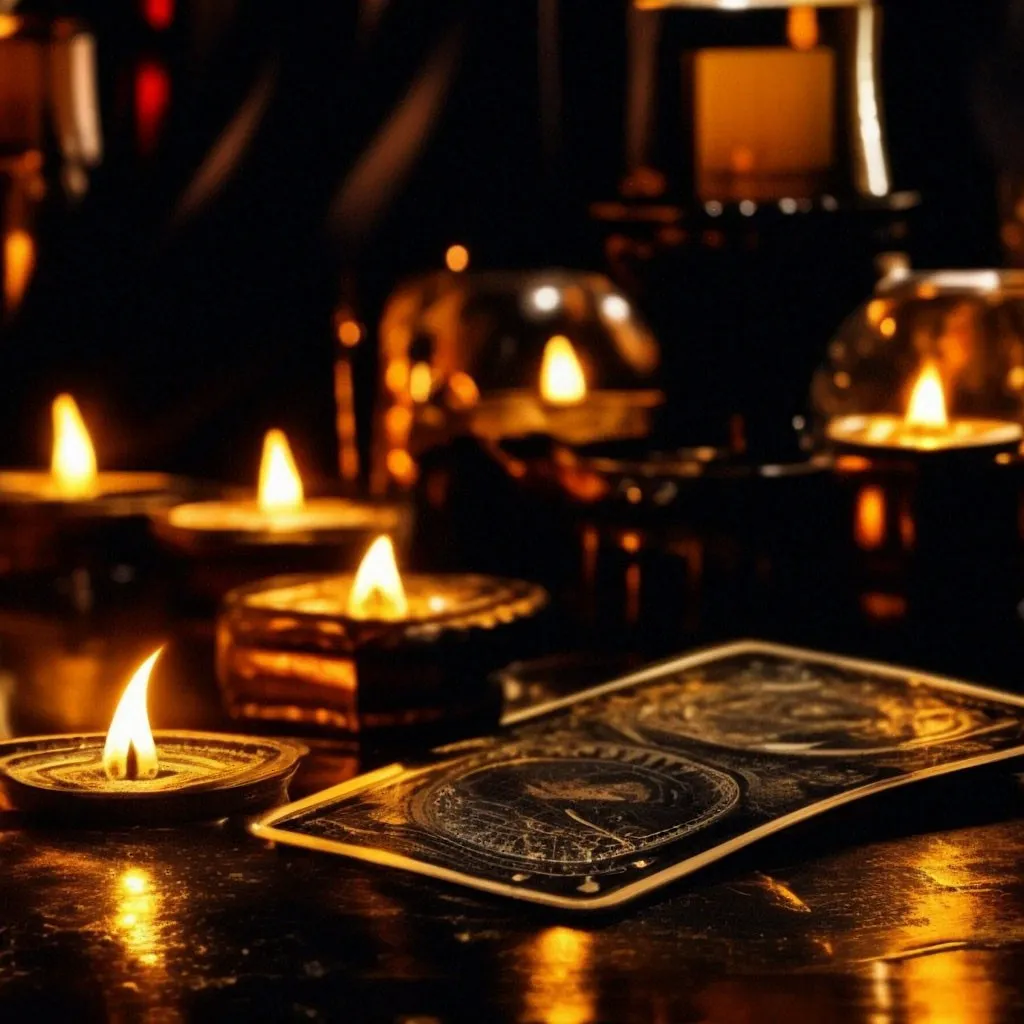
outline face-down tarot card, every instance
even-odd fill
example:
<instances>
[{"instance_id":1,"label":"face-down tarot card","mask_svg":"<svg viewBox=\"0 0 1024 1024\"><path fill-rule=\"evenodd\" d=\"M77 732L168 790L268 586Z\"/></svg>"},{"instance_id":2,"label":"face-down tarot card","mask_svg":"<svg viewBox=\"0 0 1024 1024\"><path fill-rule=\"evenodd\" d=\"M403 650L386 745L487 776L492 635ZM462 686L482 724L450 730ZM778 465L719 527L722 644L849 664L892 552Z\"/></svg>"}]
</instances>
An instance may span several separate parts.
<instances>
[{"instance_id":1,"label":"face-down tarot card","mask_svg":"<svg viewBox=\"0 0 1024 1024\"><path fill-rule=\"evenodd\" d=\"M910 782L1024 754L1024 698L890 666L745 640L685 656L540 707L508 716L495 735L438 748L427 764L393 765L267 814L251 826L255 834L275 841L333 852L536 903L578 910L611 908L684 876L749 843L835 806Z\"/></svg>"}]
</instances>

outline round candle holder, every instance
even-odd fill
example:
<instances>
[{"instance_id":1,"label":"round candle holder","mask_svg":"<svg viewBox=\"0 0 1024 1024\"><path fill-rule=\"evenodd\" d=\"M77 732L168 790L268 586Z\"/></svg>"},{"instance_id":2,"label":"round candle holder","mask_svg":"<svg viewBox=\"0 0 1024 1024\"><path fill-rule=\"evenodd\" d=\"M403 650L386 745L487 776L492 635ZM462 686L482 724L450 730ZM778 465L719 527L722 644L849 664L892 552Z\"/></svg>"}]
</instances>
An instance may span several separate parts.
<instances>
[{"instance_id":1,"label":"round candle holder","mask_svg":"<svg viewBox=\"0 0 1024 1024\"><path fill-rule=\"evenodd\" d=\"M350 734L389 729L440 727L497 716L501 696L486 678L531 645L531 627L549 599L545 589L529 582L476 575L403 575L408 611L398 620L353 618L347 611L354 575L282 576L229 592L217 625L217 674L226 709L235 718L286 723Z\"/></svg>"},{"instance_id":2,"label":"round candle holder","mask_svg":"<svg viewBox=\"0 0 1024 1024\"><path fill-rule=\"evenodd\" d=\"M61 603L70 603L75 610L86 611L108 590L136 579L156 558L148 526L149 517L198 493L199 485L186 479L156 472L101 472L93 488L79 498L62 495L49 473L41 471L0 470L0 578L10 582L20 603L24 603L26 580L41 582L43 603L50 604L63 592Z\"/></svg>"},{"instance_id":3,"label":"round candle holder","mask_svg":"<svg viewBox=\"0 0 1024 1024\"><path fill-rule=\"evenodd\" d=\"M1024 399L1024 272L988 270L946 270L917 273L897 266L840 326L812 383L814 440L835 456L836 475L844 498L845 533L851 540L849 560L863 615L875 626L907 628L911 643L917 633L931 658L948 643L954 656L965 621L975 616L994 625L1008 618L1017 598L1018 504L1021 482Z\"/></svg>"},{"instance_id":4,"label":"round candle holder","mask_svg":"<svg viewBox=\"0 0 1024 1024\"><path fill-rule=\"evenodd\" d=\"M290 780L307 748L297 743L272 739L197 732L154 731L161 765L155 778L113 781L105 776L102 760L105 734L37 737L0 744L0 783L13 807L37 818L78 825L163 825L251 814L285 801Z\"/></svg>"},{"instance_id":5,"label":"round candle holder","mask_svg":"<svg viewBox=\"0 0 1024 1024\"><path fill-rule=\"evenodd\" d=\"M416 483L423 457L466 436L490 442L537 433L576 443L609 437L643 436L649 433L654 411L665 399L655 379L661 353L656 340L626 296L601 275L557 268L524 271L432 273L401 283L388 301L381 319L380 415L371 467L371 484L376 493L408 490Z\"/></svg>"},{"instance_id":6,"label":"round candle holder","mask_svg":"<svg viewBox=\"0 0 1024 1024\"><path fill-rule=\"evenodd\" d=\"M383 532L393 537L400 548L406 544L411 530L411 511L405 506L391 502L329 497L308 499L301 509L267 513L249 497L182 504L162 511L151 519L154 533L177 562L180 595L187 606L209 614L227 592L244 584L286 572L311 572L341 569L355 564L371 540Z\"/></svg>"}]
</instances>

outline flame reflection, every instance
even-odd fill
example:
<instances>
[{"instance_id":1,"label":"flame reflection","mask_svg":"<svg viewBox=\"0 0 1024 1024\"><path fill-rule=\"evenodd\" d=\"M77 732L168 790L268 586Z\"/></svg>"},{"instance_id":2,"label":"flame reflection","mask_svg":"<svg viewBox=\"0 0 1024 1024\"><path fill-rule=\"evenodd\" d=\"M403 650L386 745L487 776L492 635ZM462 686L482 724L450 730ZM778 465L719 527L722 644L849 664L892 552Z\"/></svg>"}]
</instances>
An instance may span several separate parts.
<instances>
[{"instance_id":1,"label":"flame reflection","mask_svg":"<svg viewBox=\"0 0 1024 1024\"><path fill-rule=\"evenodd\" d=\"M855 513L854 534L857 545L864 550L876 550L884 546L886 535L887 505L885 492L880 486L872 484L862 487L857 495Z\"/></svg>"},{"instance_id":2,"label":"flame reflection","mask_svg":"<svg viewBox=\"0 0 1024 1024\"><path fill-rule=\"evenodd\" d=\"M33 274L36 260L36 248L34 239L30 232L23 229L12 229L5 234L3 241L3 289L4 301L7 312L13 312L20 304Z\"/></svg>"},{"instance_id":3,"label":"flame reflection","mask_svg":"<svg viewBox=\"0 0 1024 1024\"><path fill-rule=\"evenodd\" d=\"M556 926L545 929L525 949L528 966L528 986L524 994L524 1018L554 1024L581 1024L595 1020L596 1003L593 981L591 976L593 936L589 933L565 927Z\"/></svg>"},{"instance_id":4,"label":"flame reflection","mask_svg":"<svg viewBox=\"0 0 1024 1024\"><path fill-rule=\"evenodd\" d=\"M159 901L151 875L142 868L132 867L121 872L117 880L117 890L116 911L114 920L116 932L127 953L143 966L151 967L159 965L163 959L162 946L156 925Z\"/></svg>"}]
</instances>

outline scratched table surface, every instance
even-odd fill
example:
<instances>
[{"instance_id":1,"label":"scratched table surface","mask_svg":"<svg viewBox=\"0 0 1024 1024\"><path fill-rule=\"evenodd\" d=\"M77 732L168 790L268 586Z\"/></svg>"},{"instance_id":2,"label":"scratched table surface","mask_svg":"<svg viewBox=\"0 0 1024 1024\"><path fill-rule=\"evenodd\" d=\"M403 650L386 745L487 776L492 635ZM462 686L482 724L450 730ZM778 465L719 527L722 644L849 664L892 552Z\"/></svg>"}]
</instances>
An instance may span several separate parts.
<instances>
[{"instance_id":1,"label":"scratched table surface","mask_svg":"<svg viewBox=\"0 0 1024 1024\"><path fill-rule=\"evenodd\" d=\"M238 823L176 829L111 832L40 829L10 810L0 812L0 1020L204 1020L553 1021L757 1022L840 1021L980 1023L1024 1019L1024 790L1012 766L921 785L833 813L759 844L614 916L581 919L482 896L421 878L297 849L276 848L248 836ZM135 623L130 651L113 651L104 630L69 640L68 627L27 616L0 619L6 673L0 677L0 722L9 734L103 727L131 661L149 644L144 623ZM212 684L172 655L155 681L150 710L156 725L219 725ZM292 792L306 793L353 774L385 755L329 747L309 759Z\"/></svg>"}]
</instances>

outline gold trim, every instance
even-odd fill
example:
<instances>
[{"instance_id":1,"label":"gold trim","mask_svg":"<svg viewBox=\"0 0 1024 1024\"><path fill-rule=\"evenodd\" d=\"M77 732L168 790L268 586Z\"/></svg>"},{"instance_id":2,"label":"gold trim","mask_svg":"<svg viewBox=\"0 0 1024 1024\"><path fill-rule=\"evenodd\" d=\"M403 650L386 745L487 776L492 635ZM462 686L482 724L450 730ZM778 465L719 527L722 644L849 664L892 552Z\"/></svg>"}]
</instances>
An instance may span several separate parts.
<instances>
[{"instance_id":1,"label":"gold trim","mask_svg":"<svg viewBox=\"0 0 1024 1024\"><path fill-rule=\"evenodd\" d=\"M337 798L352 796L380 782L402 774L404 767L396 763L336 786L298 802L274 810L250 822L249 831L257 837L289 845L345 855L366 862L405 870L478 890L557 908L578 911L599 911L617 907L683 877L758 840L831 809L871 795L919 781L1024 755L1024 745L960 760L857 787L782 816L606 895L576 898L542 893L436 866L398 854L299 834L275 826L295 815L334 803ZM528 710L507 715L501 720L502 727L527 721L593 697L620 690L662 675L667 671L690 668L736 654L760 653L807 659L896 678L910 676L933 687L1024 708L1024 697L907 668L748 639L698 650L692 654L665 660L631 675ZM415 775L438 767L434 765L415 771Z\"/></svg>"}]
</instances>

